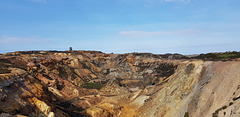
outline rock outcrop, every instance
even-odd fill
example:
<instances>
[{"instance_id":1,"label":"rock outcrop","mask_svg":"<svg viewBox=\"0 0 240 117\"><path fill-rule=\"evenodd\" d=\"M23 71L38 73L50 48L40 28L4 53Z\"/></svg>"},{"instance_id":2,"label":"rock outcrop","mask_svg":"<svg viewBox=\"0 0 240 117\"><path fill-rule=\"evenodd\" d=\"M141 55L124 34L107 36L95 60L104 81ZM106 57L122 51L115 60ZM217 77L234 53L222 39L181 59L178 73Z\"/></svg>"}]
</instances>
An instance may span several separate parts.
<instances>
[{"instance_id":1,"label":"rock outcrop","mask_svg":"<svg viewBox=\"0 0 240 117\"><path fill-rule=\"evenodd\" d=\"M148 53L110 54L93 51L65 51L61 52L55 51L25 51L21 52L7 53L0 56L0 116L7 117L13 116L52 117L65 117L69 116L74 117L84 116L101 117L136 117L188 117L236 117L240 116L240 63L238 58L223 61L214 59L214 61L202 60L196 57L192 59L182 55L176 54L156 55Z\"/></svg>"}]
</instances>

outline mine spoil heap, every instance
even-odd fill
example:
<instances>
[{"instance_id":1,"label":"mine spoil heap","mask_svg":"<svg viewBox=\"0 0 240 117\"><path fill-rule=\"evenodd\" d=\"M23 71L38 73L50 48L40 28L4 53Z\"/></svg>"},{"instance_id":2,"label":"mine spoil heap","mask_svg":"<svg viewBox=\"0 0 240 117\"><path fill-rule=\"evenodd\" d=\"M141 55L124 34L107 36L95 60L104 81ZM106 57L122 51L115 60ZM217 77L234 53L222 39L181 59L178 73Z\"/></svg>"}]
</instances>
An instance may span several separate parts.
<instances>
[{"instance_id":1,"label":"mine spoil heap","mask_svg":"<svg viewBox=\"0 0 240 117\"><path fill-rule=\"evenodd\" d=\"M238 52L228 53L203 54L196 56L185 56L178 54L171 54L159 55L147 53L109 54L96 51L74 51L22 51L4 54L0 55L0 117L23 117L27 116L36 117L240 117L240 64Z\"/></svg>"}]
</instances>

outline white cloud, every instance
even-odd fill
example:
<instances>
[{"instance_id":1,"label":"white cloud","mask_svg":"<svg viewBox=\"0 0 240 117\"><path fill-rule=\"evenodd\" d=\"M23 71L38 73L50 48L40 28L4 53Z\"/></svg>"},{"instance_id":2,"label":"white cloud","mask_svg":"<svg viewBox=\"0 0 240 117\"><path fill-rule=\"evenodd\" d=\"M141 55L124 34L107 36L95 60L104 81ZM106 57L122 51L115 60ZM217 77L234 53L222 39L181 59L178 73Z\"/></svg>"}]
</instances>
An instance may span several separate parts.
<instances>
[{"instance_id":1,"label":"white cloud","mask_svg":"<svg viewBox=\"0 0 240 117\"><path fill-rule=\"evenodd\" d=\"M52 41L51 39L36 37L37 36L33 37L22 37L6 36L0 36L0 44L26 44L41 43L46 43Z\"/></svg>"},{"instance_id":2,"label":"white cloud","mask_svg":"<svg viewBox=\"0 0 240 117\"><path fill-rule=\"evenodd\" d=\"M132 37L146 37L161 36L186 36L195 35L201 33L202 31L198 29L184 29L182 30L163 31L156 31L152 32L142 31L122 31L118 33L121 35Z\"/></svg>"}]
</instances>

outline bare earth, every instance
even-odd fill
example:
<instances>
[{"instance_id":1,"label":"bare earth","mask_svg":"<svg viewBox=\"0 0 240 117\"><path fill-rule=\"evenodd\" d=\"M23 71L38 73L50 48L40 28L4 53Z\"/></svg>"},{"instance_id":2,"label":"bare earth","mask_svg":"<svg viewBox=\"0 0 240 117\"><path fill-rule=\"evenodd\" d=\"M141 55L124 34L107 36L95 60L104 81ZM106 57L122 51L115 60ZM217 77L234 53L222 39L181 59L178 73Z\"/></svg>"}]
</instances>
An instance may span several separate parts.
<instances>
[{"instance_id":1,"label":"bare earth","mask_svg":"<svg viewBox=\"0 0 240 117\"><path fill-rule=\"evenodd\" d=\"M0 55L0 117L23 117L27 116L36 117L86 117L90 116L95 117L240 117L240 62L236 59L229 61L205 61L198 59L187 59L183 58L179 55L171 55L167 58L162 56L147 53L143 54L138 53L120 54L109 54L93 51L73 51L69 52L41 51L35 52L17 52ZM86 82L91 83L102 84L100 88L87 89L82 87Z\"/></svg>"}]
</instances>

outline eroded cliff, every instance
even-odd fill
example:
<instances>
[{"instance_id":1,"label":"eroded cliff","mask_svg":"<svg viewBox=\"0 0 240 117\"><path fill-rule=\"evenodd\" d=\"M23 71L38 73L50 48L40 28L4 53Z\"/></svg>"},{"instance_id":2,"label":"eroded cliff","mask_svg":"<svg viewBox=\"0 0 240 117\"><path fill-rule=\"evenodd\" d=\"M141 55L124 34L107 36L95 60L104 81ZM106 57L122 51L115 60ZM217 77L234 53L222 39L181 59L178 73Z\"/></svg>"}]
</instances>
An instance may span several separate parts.
<instances>
[{"instance_id":1,"label":"eroded cliff","mask_svg":"<svg viewBox=\"0 0 240 117\"><path fill-rule=\"evenodd\" d=\"M219 116L234 117L238 117L240 113L239 107L240 103L240 81L240 63L237 59L221 61L210 61L198 59L188 59L184 56L178 54L156 55L148 53L108 54L92 51L67 51L63 52L51 51L29 51L27 52L20 52L8 53L0 56L0 116L34 116L63 117L67 116L76 117L82 116L105 117L117 116L122 117L168 117L215 117Z\"/></svg>"}]
</instances>

